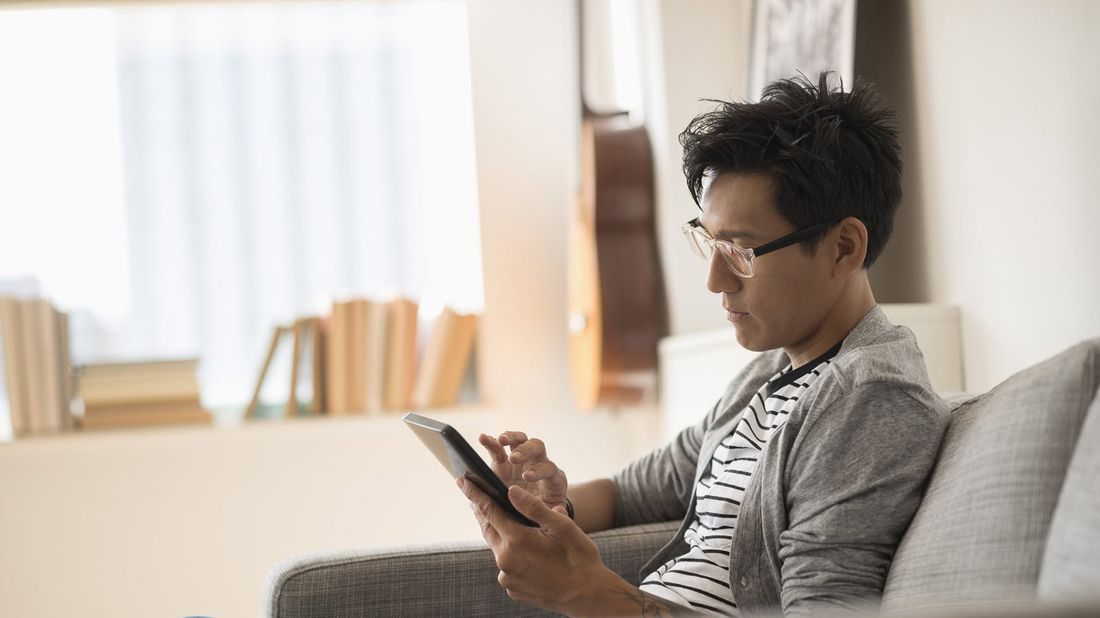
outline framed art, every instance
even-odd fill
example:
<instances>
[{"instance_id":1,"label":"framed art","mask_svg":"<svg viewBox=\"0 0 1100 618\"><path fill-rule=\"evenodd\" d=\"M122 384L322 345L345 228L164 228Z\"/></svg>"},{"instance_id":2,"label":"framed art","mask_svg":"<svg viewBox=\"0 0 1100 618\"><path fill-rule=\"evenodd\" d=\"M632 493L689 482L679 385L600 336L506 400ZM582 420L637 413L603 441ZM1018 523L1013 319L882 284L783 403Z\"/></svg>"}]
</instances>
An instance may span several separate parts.
<instances>
[{"instance_id":1,"label":"framed art","mask_svg":"<svg viewBox=\"0 0 1100 618\"><path fill-rule=\"evenodd\" d=\"M753 7L753 26L748 85L748 100L758 100L764 87L775 80L794 76L801 73L814 81L820 71L835 71L837 77L846 85L852 83L855 36L856 0L755 0Z\"/></svg>"}]
</instances>

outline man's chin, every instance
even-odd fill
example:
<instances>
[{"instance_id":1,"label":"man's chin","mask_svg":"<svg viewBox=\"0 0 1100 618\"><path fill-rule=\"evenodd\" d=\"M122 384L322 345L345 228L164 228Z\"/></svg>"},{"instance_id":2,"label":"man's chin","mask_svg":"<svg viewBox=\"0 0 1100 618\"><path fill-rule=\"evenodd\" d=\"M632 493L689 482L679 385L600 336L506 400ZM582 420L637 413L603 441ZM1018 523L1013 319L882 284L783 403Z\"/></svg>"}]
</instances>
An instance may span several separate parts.
<instances>
[{"instance_id":1,"label":"man's chin","mask_svg":"<svg viewBox=\"0 0 1100 618\"><path fill-rule=\"evenodd\" d=\"M769 343L764 336L762 338L758 332L754 332L744 324L734 324L735 336L738 343L741 347L749 351L756 352L763 352L775 349L780 346Z\"/></svg>"},{"instance_id":2,"label":"man's chin","mask_svg":"<svg viewBox=\"0 0 1100 618\"><path fill-rule=\"evenodd\" d=\"M757 352L761 351L758 340L746 331L748 331L740 325L735 324L734 327L736 340L741 347L747 350Z\"/></svg>"}]
</instances>

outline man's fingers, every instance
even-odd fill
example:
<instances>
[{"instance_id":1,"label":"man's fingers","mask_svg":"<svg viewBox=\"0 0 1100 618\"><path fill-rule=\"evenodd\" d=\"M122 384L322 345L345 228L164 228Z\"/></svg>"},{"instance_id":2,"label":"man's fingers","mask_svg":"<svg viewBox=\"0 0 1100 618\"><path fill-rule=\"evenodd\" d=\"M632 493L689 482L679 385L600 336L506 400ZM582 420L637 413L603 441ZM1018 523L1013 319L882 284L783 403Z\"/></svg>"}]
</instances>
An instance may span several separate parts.
<instances>
[{"instance_id":1,"label":"man's fingers","mask_svg":"<svg viewBox=\"0 0 1100 618\"><path fill-rule=\"evenodd\" d=\"M530 466L530 467L523 472L522 478L526 481L530 482L552 478L557 475L559 469L552 461L546 460Z\"/></svg>"},{"instance_id":2,"label":"man's fingers","mask_svg":"<svg viewBox=\"0 0 1100 618\"><path fill-rule=\"evenodd\" d=\"M478 520L482 535L490 547L494 549L499 546L501 539L499 532L493 527L490 521L486 518L474 507L475 516Z\"/></svg>"},{"instance_id":3,"label":"man's fingers","mask_svg":"<svg viewBox=\"0 0 1100 618\"><path fill-rule=\"evenodd\" d=\"M512 452L509 458L513 463L538 461L546 457L546 452L545 445L541 439L533 438L528 440L519 446L512 449Z\"/></svg>"},{"instance_id":4,"label":"man's fingers","mask_svg":"<svg viewBox=\"0 0 1100 618\"><path fill-rule=\"evenodd\" d=\"M505 452L503 447L494 439L486 434L479 434L479 442L490 454L494 462L501 465L507 461L507 455Z\"/></svg>"},{"instance_id":5,"label":"man's fingers","mask_svg":"<svg viewBox=\"0 0 1100 618\"><path fill-rule=\"evenodd\" d=\"M500 542L501 538L494 524L499 521L503 514L499 506L473 483L464 478L459 477L456 483L470 502L471 507L479 523L483 536L490 546L495 548Z\"/></svg>"},{"instance_id":6,"label":"man's fingers","mask_svg":"<svg viewBox=\"0 0 1100 618\"><path fill-rule=\"evenodd\" d=\"M521 444L527 441L527 437L525 433L518 431L507 431L499 436L498 440L500 445L504 446L508 446L513 450Z\"/></svg>"},{"instance_id":7,"label":"man's fingers","mask_svg":"<svg viewBox=\"0 0 1100 618\"><path fill-rule=\"evenodd\" d=\"M569 521L568 516L560 512L551 509L541 500L518 486L511 486L508 493L509 499L518 511L542 527L556 526L561 525L563 519Z\"/></svg>"}]
</instances>

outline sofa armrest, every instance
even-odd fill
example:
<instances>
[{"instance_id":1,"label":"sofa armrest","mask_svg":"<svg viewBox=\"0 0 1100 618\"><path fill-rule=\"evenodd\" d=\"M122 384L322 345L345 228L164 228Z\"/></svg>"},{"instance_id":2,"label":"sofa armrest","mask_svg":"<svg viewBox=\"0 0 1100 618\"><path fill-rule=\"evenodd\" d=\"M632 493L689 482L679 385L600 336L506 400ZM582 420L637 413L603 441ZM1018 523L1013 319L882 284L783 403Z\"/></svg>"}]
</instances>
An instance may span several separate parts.
<instances>
[{"instance_id":1,"label":"sofa armrest","mask_svg":"<svg viewBox=\"0 0 1100 618\"><path fill-rule=\"evenodd\" d=\"M268 574L263 601L265 615L274 618L340 618L356 616L549 616L554 614L512 601L497 582L498 569L490 551L482 541L445 544L310 554L278 562ZM676 532L679 521L612 529L591 535L605 564L636 586L640 569Z\"/></svg>"}]
</instances>

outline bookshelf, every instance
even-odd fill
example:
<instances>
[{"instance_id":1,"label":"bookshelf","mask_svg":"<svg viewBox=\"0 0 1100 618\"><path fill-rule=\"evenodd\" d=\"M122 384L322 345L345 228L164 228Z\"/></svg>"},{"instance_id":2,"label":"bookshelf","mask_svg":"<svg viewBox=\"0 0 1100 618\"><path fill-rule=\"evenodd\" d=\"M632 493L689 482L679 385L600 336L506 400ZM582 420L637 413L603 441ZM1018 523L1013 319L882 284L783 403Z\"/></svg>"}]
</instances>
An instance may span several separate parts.
<instances>
[{"instance_id":1,"label":"bookshelf","mask_svg":"<svg viewBox=\"0 0 1100 618\"><path fill-rule=\"evenodd\" d=\"M447 306L426 322L419 319L419 302L405 298L382 301L354 298L335 301L329 314L300 317L289 323L275 325L247 405L203 407L197 374L198 358L89 363L73 367L69 357L67 319L46 300L0 297L0 320L5 383L16 386L8 389L9 414L0 430L0 440L11 441L73 433L81 436L99 431L181 425L224 427L255 421L388 415L410 409L427 410L465 409L477 405L480 391L476 369L477 314L462 314ZM290 355L286 375L274 375L272 360L280 353ZM266 397L264 385L290 386L286 392ZM26 328L29 318L38 320L37 332Z\"/></svg>"}]
</instances>

